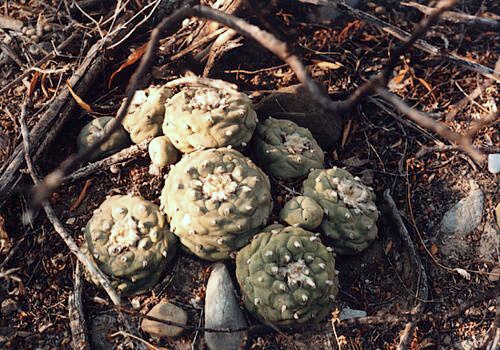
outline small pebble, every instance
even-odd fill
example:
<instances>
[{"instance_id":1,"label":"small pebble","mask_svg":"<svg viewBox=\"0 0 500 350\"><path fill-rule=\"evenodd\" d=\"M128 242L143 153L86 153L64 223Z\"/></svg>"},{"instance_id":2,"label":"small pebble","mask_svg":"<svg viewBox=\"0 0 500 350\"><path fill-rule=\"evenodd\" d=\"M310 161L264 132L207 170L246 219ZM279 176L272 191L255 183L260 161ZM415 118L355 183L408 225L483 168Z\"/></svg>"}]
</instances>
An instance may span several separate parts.
<instances>
[{"instance_id":1,"label":"small pebble","mask_svg":"<svg viewBox=\"0 0 500 350\"><path fill-rule=\"evenodd\" d=\"M496 174L500 172L500 154L496 153L498 154L489 154L488 157L488 169L491 173Z\"/></svg>"},{"instance_id":2,"label":"small pebble","mask_svg":"<svg viewBox=\"0 0 500 350\"><path fill-rule=\"evenodd\" d=\"M25 35L30 37L36 34L36 30L32 27L29 28L29 30L28 28L24 34L27 34Z\"/></svg>"},{"instance_id":3,"label":"small pebble","mask_svg":"<svg viewBox=\"0 0 500 350\"><path fill-rule=\"evenodd\" d=\"M6 45L10 45L12 41L12 38L10 36L6 35L3 39L2 42Z\"/></svg>"},{"instance_id":4,"label":"small pebble","mask_svg":"<svg viewBox=\"0 0 500 350\"><path fill-rule=\"evenodd\" d=\"M48 32L52 31L52 26L50 24L46 24L43 26L43 30L46 32Z\"/></svg>"}]
</instances>

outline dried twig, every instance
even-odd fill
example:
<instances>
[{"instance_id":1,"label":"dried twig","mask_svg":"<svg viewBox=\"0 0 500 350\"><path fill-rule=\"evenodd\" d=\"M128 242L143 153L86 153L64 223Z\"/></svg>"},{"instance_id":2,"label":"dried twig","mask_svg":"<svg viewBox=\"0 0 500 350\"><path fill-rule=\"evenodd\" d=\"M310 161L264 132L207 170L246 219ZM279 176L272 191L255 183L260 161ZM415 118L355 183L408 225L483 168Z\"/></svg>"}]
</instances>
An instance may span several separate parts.
<instances>
[{"instance_id":1,"label":"dried twig","mask_svg":"<svg viewBox=\"0 0 500 350\"><path fill-rule=\"evenodd\" d=\"M98 161L89 164L85 166L80 168L69 175L63 179L63 183L71 182L87 177L92 174L98 172L104 171L118 164L123 164L127 162L141 158L145 156L147 152L148 145L148 141L144 141L139 144L133 145L118 152L110 156Z\"/></svg>"},{"instance_id":2,"label":"dried twig","mask_svg":"<svg viewBox=\"0 0 500 350\"><path fill-rule=\"evenodd\" d=\"M481 30L493 30L497 31L500 30L500 22L494 19L490 18L480 17L459 12L450 11L446 11L441 15L442 19L450 22L457 23L463 23L474 27ZM429 15L432 11L432 8L415 2L400 2L401 5L414 8L425 14Z\"/></svg>"},{"instance_id":3,"label":"dried twig","mask_svg":"<svg viewBox=\"0 0 500 350\"><path fill-rule=\"evenodd\" d=\"M74 350L90 350L90 346L88 340L86 332L87 331L85 319L83 311L82 299L81 270L80 265L78 262L75 267L74 278L74 292L69 297L68 304L68 308L70 323L70 327L72 335L72 346Z\"/></svg>"},{"instance_id":4,"label":"dried twig","mask_svg":"<svg viewBox=\"0 0 500 350\"><path fill-rule=\"evenodd\" d=\"M64 241L70 250L86 268L96 280L98 280L101 285L105 290L114 304L119 306L121 302L120 296L112 286L108 278L102 272L93 261L80 250L77 244L72 237L66 230L56 215L52 207L47 201L43 201L42 206L49 220L52 224L55 230ZM23 104L19 120L21 127L21 131L23 139L24 154L29 173L34 183L38 184L40 181L31 160L30 151L29 131L26 122L26 118L27 108L29 104L29 97L26 102Z\"/></svg>"},{"instance_id":5,"label":"dried twig","mask_svg":"<svg viewBox=\"0 0 500 350\"><path fill-rule=\"evenodd\" d=\"M456 144L474 160L479 164L484 164L486 157L483 153L473 146L470 138L455 132L449 128L444 124L433 119L424 113L410 107L398 97L381 87L377 87L375 90L378 95L390 103L410 119L421 126L436 133L442 137Z\"/></svg>"},{"instance_id":6,"label":"dried twig","mask_svg":"<svg viewBox=\"0 0 500 350\"><path fill-rule=\"evenodd\" d=\"M417 271L417 292L418 300L426 300L427 300L429 291L427 276L427 274L413 242L403 221L396 205L390 194L389 190L384 191L384 199L388 208L388 215L393 221L409 254ZM403 333L400 337L400 342L398 346L399 350L407 349L412 336L415 325L413 321L409 321L405 327ZM411 315L418 315L423 313L425 309L425 304L421 301L419 301L411 311Z\"/></svg>"}]
</instances>

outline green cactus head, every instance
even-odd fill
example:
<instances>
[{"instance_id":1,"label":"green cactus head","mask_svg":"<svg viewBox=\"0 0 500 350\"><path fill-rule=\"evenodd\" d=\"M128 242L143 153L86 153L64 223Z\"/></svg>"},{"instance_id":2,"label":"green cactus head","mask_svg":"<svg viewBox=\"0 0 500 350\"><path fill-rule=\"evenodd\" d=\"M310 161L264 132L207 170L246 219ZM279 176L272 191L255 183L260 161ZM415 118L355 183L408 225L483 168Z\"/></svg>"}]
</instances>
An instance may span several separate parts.
<instances>
[{"instance_id":1,"label":"green cactus head","mask_svg":"<svg viewBox=\"0 0 500 350\"><path fill-rule=\"evenodd\" d=\"M112 117L99 117L84 126L80 132L77 139L77 144L79 152L82 152L86 150L97 140L111 129L118 121ZM120 128L108 138L91 157L90 160L96 160L112 154L125 147L130 141L126 132L121 126Z\"/></svg>"},{"instance_id":2,"label":"green cactus head","mask_svg":"<svg viewBox=\"0 0 500 350\"><path fill-rule=\"evenodd\" d=\"M353 176L345 170L334 167L330 169L312 171L303 184L303 195L312 198L323 208L325 215L321 224L321 230L333 240L335 251L341 254L355 254L365 249L376 239L378 230L376 223L379 216L379 212L375 204L375 195L372 188L365 186L359 178Z\"/></svg>"},{"instance_id":3,"label":"green cactus head","mask_svg":"<svg viewBox=\"0 0 500 350\"><path fill-rule=\"evenodd\" d=\"M294 197L287 202L279 214L280 219L292 226L301 227L308 230L312 230L320 226L323 218L323 208L312 198L301 196Z\"/></svg>"},{"instance_id":4,"label":"green cactus head","mask_svg":"<svg viewBox=\"0 0 500 350\"><path fill-rule=\"evenodd\" d=\"M245 145L251 138L256 126L256 114L253 108L251 100L243 93L227 88L217 88L213 86L188 86L168 100L165 107L165 118L163 124L163 133L170 138L176 148L185 153L207 148L214 148L228 146L236 146Z\"/></svg>"},{"instance_id":5,"label":"green cactus head","mask_svg":"<svg viewBox=\"0 0 500 350\"><path fill-rule=\"evenodd\" d=\"M151 141L148 146L149 155L152 163L150 167L150 173L158 175L162 168L175 163L178 157L178 152L166 136L158 136Z\"/></svg>"},{"instance_id":6,"label":"green cactus head","mask_svg":"<svg viewBox=\"0 0 500 350\"><path fill-rule=\"evenodd\" d=\"M244 300L245 307L256 317L264 322L279 325L290 325L321 321L327 315L338 292L338 281L334 258L329 247L324 246L316 235L299 227L284 227L280 225L272 225L254 237L250 244L239 251L236 260L236 274Z\"/></svg>"},{"instance_id":7,"label":"green cactus head","mask_svg":"<svg viewBox=\"0 0 500 350\"><path fill-rule=\"evenodd\" d=\"M125 295L129 296L146 292L157 283L168 262L174 257L176 248L176 238L168 229L165 217L160 212L158 206L139 196L116 195L106 199L95 212L86 226L85 233L86 250L104 273L111 277L113 285Z\"/></svg>"},{"instance_id":8,"label":"green cactus head","mask_svg":"<svg viewBox=\"0 0 500 350\"><path fill-rule=\"evenodd\" d=\"M323 152L309 130L299 126L290 120L269 118L263 122L258 124L253 141L252 153L257 163L274 176L286 179L292 179L304 176L312 169L323 169L324 156Z\"/></svg>"},{"instance_id":9,"label":"green cactus head","mask_svg":"<svg viewBox=\"0 0 500 350\"><path fill-rule=\"evenodd\" d=\"M189 250L201 258L211 261L230 258L230 253L244 246L260 227L266 224L272 209L272 203L269 179L252 161L233 149L226 148L197 151L184 156L169 172L161 196L161 208L168 216L172 230L180 239L182 244Z\"/></svg>"},{"instance_id":10,"label":"green cactus head","mask_svg":"<svg viewBox=\"0 0 500 350\"><path fill-rule=\"evenodd\" d=\"M122 124L126 130L130 133L130 137L133 142L137 144L149 138L152 138L163 134L161 129L164 117L165 109L165 101L173 94L171 89L160 86L152 86L145 90L137 90L131 103L127 113L123 119Z\"/></svg>"}]
</instances>

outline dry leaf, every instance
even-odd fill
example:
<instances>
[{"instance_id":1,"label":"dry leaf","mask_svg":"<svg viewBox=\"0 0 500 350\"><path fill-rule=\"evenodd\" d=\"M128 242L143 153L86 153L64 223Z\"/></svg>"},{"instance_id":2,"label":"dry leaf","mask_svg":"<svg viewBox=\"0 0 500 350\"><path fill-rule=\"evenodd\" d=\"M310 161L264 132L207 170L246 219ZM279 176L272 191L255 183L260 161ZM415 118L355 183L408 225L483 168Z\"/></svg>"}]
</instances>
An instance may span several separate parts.
<instances>
[{"instance_id":1,"label":"dry leaf","mask_svg":"<svg viewBox=\"0 0 500 350\"><path fill-rule=\"evenodd\" d=\"M0 217L0 253L3 254L7 254L10 249L12 245L12 243L5 229L4 225L5 221L3 217L1 215Z\"/></svg>"},{"instance_id":2,"label":"dry leaf","mask_svg":"<svg viewBox=\"0 0 500 350\"><path fill-rule=\"evenodd\" d=\"M66 83L66 84L71 94L79 106L86 111L90 113L92 113L93 112L91 107L76 94L73 90L68 80Z\"/></svg>"},{"instance_id":3,"label":"dry leaf","mask_svg":"<svg viewBox=\"0 0 500 350\"><path fill-rule=\"evenodd\" d=\"M71 206L69 210L71 212L78 208L83 201L90 186L92 182L92 180L87 180L85 183L83 188L80 194L76 200Z\"/></svg>"},{"instance_id":4,"label":"dry leaf","mask_svg":"<svg viewBox=\"0 0 500 350\"><path fill-rule=\"evenodd\" d=\"M436 244L432 244L430 250L432 254L432 255L436 255L437 254L439 250Z\"/></svg>"},{"instance_id":5,"label":"dry leaf","mask_svg":"<svg viewBox=\"0 0 500 350\"><path fill-rule=\"evenodd\" d=\"M346 143L351 130L352 123L352 119L349 119L345 128L344 127L341 143L341 148L345 148L344 147Z\"/></svg>"},{"instance_id":6,"label":"dry leaf","mask_svg":"<svg viewBox=\"0 0 500 350\"><path fill-rule=\"evenodd\" d=\"M38 80L40 73L37 71L36 70L30 82L28 93L28 97L31 97L35 89L38 82Z\"/></svg>"},{"instance_id":7,"label":"dry leaf","mask_svg":"<svg viewBox=\"0 0 500 350\"><path fill-rule=\"evenodd\" d=\"M402 69L398 75L391 79L391 84L400 84L403 80L407 72L407 68L403 69Z\"/></svg>"},{"instance_id":8,"label":"dry leaf","mask_svg":"<svg viewBox=\"0 0 500 350\"><path fill-rule=\"evenodd\" d=\"M146 43L139 47L130 54L127 59L117 70L112 73L109 79L108 84L108 88L111 88L112 82L116 75L127 67L134 64L135 63L143 56L146 50L147 44L148 43Z\"/></svg>"},{"instance_id":9,"label":"dry leaf","mask_svg":"<svg viewBox=\"0 0 500 350\"><path fill-rule=\"evenodd\" d=\"M388 254L392 248L393 244L392 240L390 240L387 244L384 250L386 255L388 255Z\"/></svg>"},{"instance_id":10,"label":"dry leaf","mask_svg":"<svg viewBox=\"0 0 500 350\"><path fill-rule=\"evenodd\" d=\"M437 103L437 101L436 97L433 92L433 90L430 84L423 79L417 77L417 79L431 94L435 102Z\"/></svg>"},{"instance_id":11,"label":"dry leaf","mask_svg":"<svg viewBox=\"0 0 500 350\"><path fill-rule=\"evenodd\" d=\"M340 63L336 62L320 61L321 62L316 62L314 63L317 67L325 69L331 69L335 70L344 67L344 65Z\"/></svg>"}]
</instances>

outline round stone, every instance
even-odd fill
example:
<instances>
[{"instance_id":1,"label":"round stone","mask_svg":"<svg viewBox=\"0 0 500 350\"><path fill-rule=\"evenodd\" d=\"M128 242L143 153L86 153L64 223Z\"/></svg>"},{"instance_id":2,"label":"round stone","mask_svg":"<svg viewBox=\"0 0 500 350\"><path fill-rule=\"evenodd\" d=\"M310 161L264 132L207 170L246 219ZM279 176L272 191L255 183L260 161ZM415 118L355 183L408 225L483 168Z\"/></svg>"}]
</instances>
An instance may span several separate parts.
<instances>
[{"instance_id":1,"label":"round stone","mask_svg":"<svg viewBox=\"0 0 500 350\"><path fill-rule=\"evenodd\" d=\"M186 325L188 318L187 313L179 307L168 302L162 301L150 310L147 315L153 317L164 320L174 322L179 324ZM177 337L183 332L183 328L147 319L143 319L141 325L141 329L153 337L159 338L164 337Z\"/></svg>"}]
</instances>

